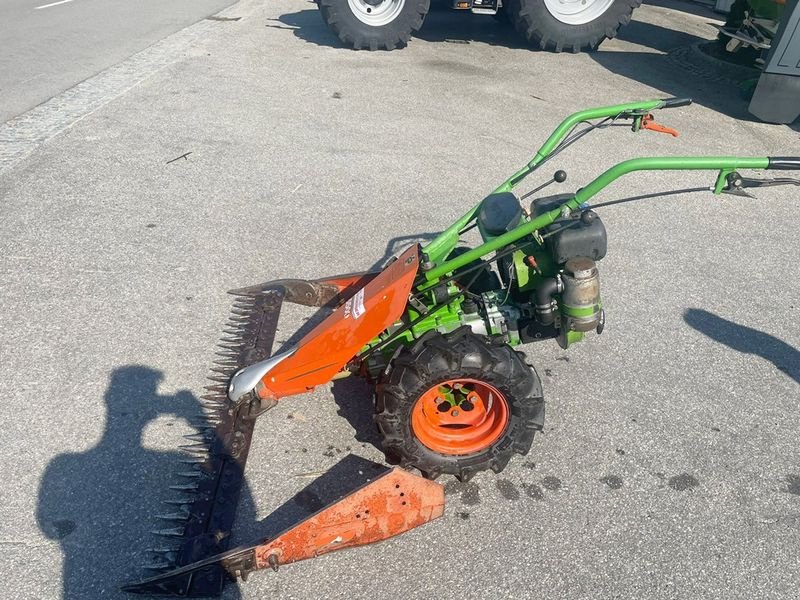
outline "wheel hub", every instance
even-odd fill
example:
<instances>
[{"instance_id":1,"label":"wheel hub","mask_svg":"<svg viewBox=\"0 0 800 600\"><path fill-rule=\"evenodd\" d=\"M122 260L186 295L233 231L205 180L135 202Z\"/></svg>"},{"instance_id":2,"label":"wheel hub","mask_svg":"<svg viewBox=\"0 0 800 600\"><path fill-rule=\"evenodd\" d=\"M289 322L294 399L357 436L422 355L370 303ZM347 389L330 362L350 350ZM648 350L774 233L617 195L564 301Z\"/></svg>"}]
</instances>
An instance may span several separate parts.
<instances>
[{"instance_id":1,"label":"wheel hub","mask_svg":"<svg viewBox=\"0 0 800 600\"><path fill-rule=\"evenodd\" d=\"M554 18L563 23L570 25L582 25L590 22L596 19L606 12L610 6L614 3L614 0L543 0L548 11Z\"/></svg>"},{"instance_id":2,"label":"wheel hub","mask_svg":"<svg viewBox=\"0 0 800 600\"><path fill-rule=\"evenodd\" d=\"M352 13L357 19L366 24L371 26L378 27L386 25L392 22L402 11L405 4L405 0L347 0Z\"/></svg>"},{"instance_id":3,"label":"wheel hub","mask_svg":"<svg viewBox=\"0 0 800 600\"><path fill-rule=\"evenodd\" d=\"M506 428L509 417L508 404L503 394L493 386L481 381L469 379L446 380L430 388L419 397L412 411L412 428L417 438L429 449L443 454L458 455L470 454L488 448L501 437Z\"/></svg>"}]
</instances>

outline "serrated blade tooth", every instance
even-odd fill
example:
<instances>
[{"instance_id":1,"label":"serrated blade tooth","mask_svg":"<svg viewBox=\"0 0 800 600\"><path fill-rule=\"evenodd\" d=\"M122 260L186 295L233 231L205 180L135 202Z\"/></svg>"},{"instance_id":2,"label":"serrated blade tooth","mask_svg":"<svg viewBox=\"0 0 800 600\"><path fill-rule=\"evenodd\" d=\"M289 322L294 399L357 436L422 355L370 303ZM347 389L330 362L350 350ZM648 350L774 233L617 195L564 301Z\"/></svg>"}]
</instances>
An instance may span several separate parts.
<instances>
[{"instance_id":1,"label":"serrated blade tooth","mask_svg":"<svg viewBox=\"0 0 800 600\"><path fill-rule=\"evenodd\" d=\"M232 296L245 298L254 297L260 295L272 290L253 289L259 286L247 286L249 287L237 288L226 292Z\"/></svg>"},{"instance_id":2,"label":"serrated blade tooth","mask_svg":"<svg viewBox=\"0 0 800 600\"><path fill-rule=\"evenodd\" d=\"M183 436L184 438L189 440L191 441L204 442L208 439L206 435L200 433L197 433L193 434L188 434Z\"/></svg>"},{"instance_id":3,"label":"serrated blade tooth","mask_svg":"<svg viewBox=\"0 0 800 600\"><path fill-rule=\"evenodd\" d=\"M182 445L179 447L187 452L198 454L204 454L208 453L210 449L207 444L190 444L188 445Z\"/></svg>"},{"instance_id":4,"label":"serrated blade tooth","mask_svg":"<svg viewBox=\"0 0 800 600\"><path fill-rule=\"evenodd\" d=\"M166 560L170 564L170 568L174 568L175 563L177 559L178 553L176 550L172 550L164 549L156 550L154 549L150 551L153 553L155 559L161 559Z\"/></svg>"},{"instance_id":5,"label":"serrated blade tooth","mask_svg":"<svg viewBox=\"0 0 800 600\"><path fill-rule=\"evenodd\" d=\"M158 571L162 571L168 569L173 568L173 564L166 562L160 563L154 563L142 566L142 568L146 570Z\"/></svg>"},{"instance_id":6,"label":"serrated blade tooth","mask_svg":"<svg viewBox=\"0 0 800 600\"><path fill-rule=\"evenodd\" d=\"M200 405L204 408L210 410L219 410L225 407L226 406L220 403L201 402Z\"/></svg>"},{"instance_id":7,"label":"serrated blade tooth","mask_svg":"<svg viewBox=\"0 0 800 600\"><path fill-rule=\"evenodd\" d=\"M181 526L176 528L171 528L156 530L154 530L150 533L161 536L168 537L182 537L184 529Z\"/></svg>"},{"instance_id":8,"label":"serrated blade tooth","mask_svg":"<svg viewBox=\"0 0 800 600\"><path fill-rule=\"evenodd\" d=\"M200 421L203 423L217 423L222 419L221 414L222 410L218 409L205 414L200 416Z\"/></svg>"},{"instance_id":9,"label":"serrated blade tooth","mask_svg":"<svg viewBox=\"0 0 800 600\"><path fill-rule=\"evenodd\" d=\"M220 421L222 417L222 409L216 409L218 410L209 411L207 414L197 415L192 422L197 423L201 426L206 426L210 423L214 423Z\"/></svg>"},{"instance_id":10,"label":"serrated blade tooth","mask_svg":"<svg viewBox=\"0 0 800 600\"><path fill-rule=\"evenodd\" d=\"M206 460L202 458L198 458L179 460L179 463L184 464L191 465L195 465L202 464L207 461L204 461Z\"/></svg>"},{"instance_id":11,"label":"serrated blade tooth","mask_svg":"<svg viewBox=\"0 0 800 600\"><path fill-rule=\"evenodd\" d=\"M216 430L216 427L212 425L207 424L204 424L200 425L195 425L196 429L202 432L206 432L211 434L210 439L214 439L215 436L213 434Z\"/></svg>"},{"instance_id":12,"label":"serrated blade tooth","mask_svg":"<svg viewBox=\"0 0 800 600\"><path fill-rule=\"evenodd\" d=\"M164 503L165 504L173 506L188 507L191 503L184 500L165 500ZM188 512L188 509L185 511Z\"/></svg>"},{"instance_id":13,"label":"serrated blade tooth","mask_svg":"<svg viewBox=\"0 0 800 600\"><path fill-rule=\"evenodd\" d=\"M210 392L216 392L221 394L227 392L227 386L225 385L207 385L209 386L204 386L204 389Z\"/></svg>"},{"instance_id":14,"label":"serrated blade tooth","mask_svg":"<svg viewBox=\"0 0 800 600\"><path fill-rule=\"evenodd\" d=\"M222 375L230 374L235 370L235 366L231 365L230 366L216 365L210 369L211 372Z\"/></svg>"},{"instance_id":15,"label":"serrated blade tooth","mask_svg":"<svg viewBox=\"0 0 800 600\"><path fill-rule=\"evenodd\" d=\"M198 479L202 477L202 473L198 471L189 471L187 472L178 472L177 475L180 476L192 479Z\"/></svg>"},{"instance_id":16,"label":"serrated blade tooth","mask_svg":"<svg viewBox=\"0 0 800 600\"><path fill-rule=\"evenodd\" d=\"M229 379L229 377L235 370L235 366L215 366L210 369L211 372L221 375L227 375Z\"/></svg>"},{"instance_id":17,"label":"serrated blade tooth","mask_svg":"<svg viewBox=\"0 0 800 600\"><path fill-rule=\"evenodd\" d=\"M227 403L223 398L218 396L214 398L210 398L202 399L200 401L201 406L213 406L216 411L225 407Z\"/></svg>"},{"instance_id":18,"label":"serrated blade tooth","mask_svg":"<svg viewBox=\"0 0 800 600\"><path fill-rule=\"evenodd\" d=\"M171 513L160 515L156 515L155 518L160 520L169 521L183 521L187 520L190 515L187 511L186 513Z\"/></svg>"},{"instance_id":19,"label":"serrated blade tooth","mask_svg":"<svg viewBox=\"0 0 800 600\"><path fill-rule=\"evenodd\" d=\"M179 485L173 485L169 486L169 489L177 491L187 492L191 492L199 489L199 485L195 484L183 484Z\"/></svg>"},{"instance_id":20,"label":"serrated blade tooth","mask_svg":"<svg viewBox=\"0 0 800 600\"><path fill-rule=\"evenodd\" d=\"M148 548L147 551L156 554L165 554L167 553L176 552L176 548Z\"/></svg>"},{"instance_id":21,"label":"serrated blade tooth","mask_svg":"<svg viewBox=\"0 0 800 600\"><path fill-rule=\"evenodd\" d=\"M238 339L229 342L221 341L217 343L217 347L224 350L235 351L239 351L245 345L242 339Z\"/></svg>"}]
</instances>

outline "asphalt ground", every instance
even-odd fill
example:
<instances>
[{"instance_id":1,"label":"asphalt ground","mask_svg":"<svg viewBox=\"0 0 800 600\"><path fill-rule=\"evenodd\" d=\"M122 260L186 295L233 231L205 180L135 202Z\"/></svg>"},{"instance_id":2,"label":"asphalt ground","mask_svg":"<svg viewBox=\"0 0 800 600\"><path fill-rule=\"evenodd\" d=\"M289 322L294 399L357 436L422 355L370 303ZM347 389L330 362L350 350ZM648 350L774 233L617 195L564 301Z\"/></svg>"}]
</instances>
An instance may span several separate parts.
<instances>
[{"instance_id":1,"label":"asphalt ground","mask_svg":"<svg viewBox=\"0 0 800 600\"><path fill-rule=\"evenodd\" d=\"M232 4L231 0L138 0L134 2L118 0L5 0L0 5L0 38L3 48L0 58L0 123L13 117L140 51L163 38Z\"/></svg>"},{"instance_id":2,"label":"asphalt ground","mask_svg":"<svg viewBox=\"0 0 800 600\"><path fill-rule=\"evenodd\" d=\"M6 596L17 598L122 598L117 585L142 575L139 566L153 561L144 549L160 545L149 533L179 469L177 447L197 404L230 303L224 290L283 277L312 277L373 267L412 240L438 232L524 163L563 117L584 107L656 97L695 95L695 106L659 113L658 120L681 131L680 138L614 128L589 136L547 166L569 171L563 190L573 190L621 159L649 155L798 155L798 132L788 127L751 122L733 87L676 61L670 50L715 35L706 15L693 15L688 5L644 6L628 29L594 55L552 55L524 50L511 30L493 20L436 12L405 51L387 53L353 52L340 48L308 1L244 2L225 10L227 20L169 66L59 134L0 176L0 341L5 397L1 405L3 480L0 490L0 573ZM698 192L599 208L609 233L609 255L599 264L608 321L605 332L564 352L551 342L525 348L545 383L547 423L528 457L516 457L502 474L481 473L465 486L449 481L445 517L396 539L259 574L226 590L225 598L792 598L800 583L800 450L797 442L800 377L796 190L769 187L752 199ZM236 533L237 544L257 539L316 507L314 494L296 494L349 454L378 461L368 388L347 380L283 402L258 422ZM604 191L598 202L665 189L709 186L714 173L662 173L629 175ZM290 308L277 336L283 344L303 322L303 311Z\"/></svg>"}]
</instances>

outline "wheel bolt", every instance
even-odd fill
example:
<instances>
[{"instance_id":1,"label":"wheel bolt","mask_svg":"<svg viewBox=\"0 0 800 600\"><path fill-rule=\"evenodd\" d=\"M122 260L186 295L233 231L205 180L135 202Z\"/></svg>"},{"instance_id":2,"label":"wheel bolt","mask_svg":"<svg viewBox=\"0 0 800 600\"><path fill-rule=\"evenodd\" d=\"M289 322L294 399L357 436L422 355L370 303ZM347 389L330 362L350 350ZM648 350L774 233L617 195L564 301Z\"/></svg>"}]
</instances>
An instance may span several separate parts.
<instances>
[{"instance_id":1,"label":"wheel bolt","mask_svg":"<svg viewBox=\"0 0 800 600\"><path fill-rule=\"evenodd\" d=\"M458 409L454 409L451 413L451 416L456 417L460 414Z\"/></svg>"}]
</instances>

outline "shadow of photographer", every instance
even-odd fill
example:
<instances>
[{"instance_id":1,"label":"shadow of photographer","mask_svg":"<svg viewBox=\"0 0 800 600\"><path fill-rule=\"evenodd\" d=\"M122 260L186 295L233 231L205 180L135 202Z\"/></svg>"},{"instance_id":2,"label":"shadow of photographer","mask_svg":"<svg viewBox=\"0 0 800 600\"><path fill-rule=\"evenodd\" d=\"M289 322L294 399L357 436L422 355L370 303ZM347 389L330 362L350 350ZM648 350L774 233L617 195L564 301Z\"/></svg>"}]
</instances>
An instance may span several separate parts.
<instances>
[{"instance_id":1,"label":"shadow of photographer","mask_svg":"<svg viewBox=\"0 0 800 600\"><path fill-rule=\"evenodd\" d=\"M142 436L148 424L164 414L189 421L203 412L197 398L190 392L182 390L173 395L158 394L158 387L163 379L162 372L142 365L128 365L114 370L104 397L107 409L106 425L101 439L91 448L82 452L61 454L51 460L41 481L38 497L37 523L47 537L60 543L63 554L63 598L67 600L94 598L131 598L119 590L120 584L142 578L141 566L160 562L146 548L172 545L167 538L155 538L151 531L175 526L155 519L155 514L169 512L160 501L176 498L167 488L176 482L175 473L186 455L178 451L157 451L144 446ZM230 585L226 590L225 598L239 598L238 586ZM245 506L253 506L247 486L242 489ZM244 522L254 522L255 514L240 514Z\"/></svg>"}]
</instances>

